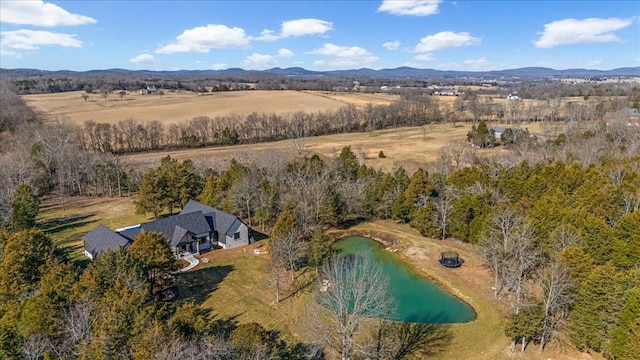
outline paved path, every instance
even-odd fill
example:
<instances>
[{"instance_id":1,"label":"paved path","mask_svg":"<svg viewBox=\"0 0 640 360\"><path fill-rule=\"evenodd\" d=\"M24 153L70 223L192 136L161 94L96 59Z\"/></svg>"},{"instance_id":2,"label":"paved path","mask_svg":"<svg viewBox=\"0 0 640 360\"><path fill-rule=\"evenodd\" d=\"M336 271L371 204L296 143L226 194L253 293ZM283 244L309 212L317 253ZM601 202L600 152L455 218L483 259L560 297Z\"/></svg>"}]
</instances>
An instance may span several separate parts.
<instances>
[{"instance_id":1,"label":"paved path","mask_svg":"<svg viewBox=\"0 0 640 360\"><path fill-rule=\"evenodd\" d=\"M181 258L189 262L189 265L181 269L177 271L179 272L185 272L190 270L199 264L199 260L196 258L195 258L193 254L189 254L183 258Z\"/></svg>"}]
</instances>

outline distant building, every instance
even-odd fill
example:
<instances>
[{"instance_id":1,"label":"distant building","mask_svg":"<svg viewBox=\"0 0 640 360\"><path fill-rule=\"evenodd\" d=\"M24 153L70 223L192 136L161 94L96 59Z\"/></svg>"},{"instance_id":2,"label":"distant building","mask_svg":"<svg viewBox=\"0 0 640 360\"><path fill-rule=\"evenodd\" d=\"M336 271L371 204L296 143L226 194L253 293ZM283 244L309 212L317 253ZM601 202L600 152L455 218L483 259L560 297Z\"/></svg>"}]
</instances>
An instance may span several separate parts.
<instances>
[{"instance_id":1,"label":"distant building","mask_svg":"<svg viewBox=\"0 0 640 360\"><path fill-rule=\"evenodd\" d=\"M458 91L454 89L443 89L434 93L435 95L446 96L458 96Z\"/></svg>"},{"instance_id":2,"label":"distant building","mask_svg":"<svg viewBox=\"0 0 640 360\"><path fill-rule=\"evenodd\" d=\"M510 93L509 95L508 93L507 99L512 100L516 100L520 99L520 96L516 93Z\"/></svg>"},{"instance_id":3,"label":"distant building","mask_svg":"<svg viewBox=\"0 0 640 360\"><path fill-rule=\"evenodd\" d=\"M157 92L157 88L154 86L147 86L146 89L144 89L140 90L140 94L143 95L152 94L156 94Z\"/></svg>"},{"instance_id":4,"label":"distant building","mask_svg":"<svg viewBox=\"0 0 640 360\"><path fill-rule=\"evenodd\" d=\"M607 126L616 122L625 124L628 126L640 126L640 112L635 108L625 108L621 110L616 112L607 112L604 117L604 121Z\"/></svg>"}]
</instances>

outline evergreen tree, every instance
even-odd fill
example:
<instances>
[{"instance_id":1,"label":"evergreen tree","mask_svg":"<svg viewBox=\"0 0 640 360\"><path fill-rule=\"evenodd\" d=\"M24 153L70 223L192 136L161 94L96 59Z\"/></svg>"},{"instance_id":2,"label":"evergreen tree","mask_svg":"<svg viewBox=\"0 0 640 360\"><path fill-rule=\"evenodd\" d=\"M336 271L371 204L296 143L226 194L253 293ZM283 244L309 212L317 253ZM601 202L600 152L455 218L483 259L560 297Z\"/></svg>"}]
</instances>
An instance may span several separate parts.
<instances>
[{"instance_id":1,"label":"evergreen tree","mask_svg":"<svg viewBox=\"0 0 640 360\"><path fill-rule=\"evenodd\" d=\"M19 231L31 228L35 226L35 220L39 210L39 199L28 185L24 184L18 186L11 201L12 217L12 223L15 231Z\"/></svg>"},{"instance_id":2,"label":"evergreen tree","mask_svg":"<svg viewBox=\"0 0 640 360\"><path fill-rule=\"evenodd\" d=\"M202 179L195 171L190 160L186 160L181 163L169 156L162 158L158 168L145 174L142 179L140 185L138 200L134 202L136 206L136 212L140 214L151 212L156 219L162 212L167 209L171 215L175 209L183 207L189 200L195 198L202 190Z\"/></svg>"},{"instance_id":3,"label":"evergreen tree","mask_svg":"<svg viewBox=\"0 0 640 360\"><path fill-rule=\"evenodd\" d=\"M570 315L570 336L575 345L580 349L592 349L596 351L602 351L607 338L607 323L609 319L609 312L611 308L610 298L615 294L614 287L615 281L614 276L617 270L609 263L595 267L580 286L574 307Z\"/></svg>"},{"instance_id":4,"label":"evergreen tree","mask_svg":"<svg viewBox=\"0 0 640 360\"><path fill-rule=\"evenodd\" d=\"M44 271L43 266L51 256L57 256L55 246L49 236L40 230L33 229L17 232L8 238L4 250L2 261L0 264L0 300L4 301L19 297L37 288Z\"/></svg>"},{"instance_id":5,"label":"evergreen tree","mask_svg":"<svg viewBox=\"0 0 640 360\"><path fill-rule=\"evenodd\" d=\"M153 289L154 281L158 273L168 271L174 270L176 265L176 261L169 244L162 233L154 232L143 232L136 236L132 244L128 250L132 257L143 263L149 279L151 283L151 292Z\"/></svg>"},{"instance_id":6,"label":"evergreen tree","mask_svg":"<svg viewBox=\"0 0 640 360\"><path fill-rule=\"evenodd\" d=\"M356 156L352 151L350 146L347 146L342 149L338 159L337 160L337 170L339 175L342 179L351 180L355 180L356 178L359 167L360 166Z\"/></svg>"},{"instance_id":7,"label":"evergreen tree","mask_svg":"<svg viewBox=\"0 0 640 360\"><path fill-rule=\"evenodd\" d=\"M321 267L325 261L331 256L332 250L332 238L322 231L315 231L312 235L310 239L309 244L307 248L307 255L308 265L316 269L316 274L319 267Z\"/></svg>"},{"instance_id":8,"label":"evergreen tree","mask_svg":"<svg viewBox=\"0 0 640 360\"><path fill-rule=\"evenodd\" d=\"M624 306L619 317L619 325L613 332L611 339L611 352L615 359L626 360L636 359L640 351L640 324L640 288L636 287L626 291L624 295Z\"/></svg>"},{"instance_id":9,"label":"evergreen tree","mask_svg":"<svg viewBox=\"0 0 640 360\"><path fill-rule=\"evenodd\" d=\"M328 225L335 226L343 222L345 213L346 205L343 201L340 196L332 185L326 186L324 201L322 208L322 221Z\"/></svg>"}]
</instances>

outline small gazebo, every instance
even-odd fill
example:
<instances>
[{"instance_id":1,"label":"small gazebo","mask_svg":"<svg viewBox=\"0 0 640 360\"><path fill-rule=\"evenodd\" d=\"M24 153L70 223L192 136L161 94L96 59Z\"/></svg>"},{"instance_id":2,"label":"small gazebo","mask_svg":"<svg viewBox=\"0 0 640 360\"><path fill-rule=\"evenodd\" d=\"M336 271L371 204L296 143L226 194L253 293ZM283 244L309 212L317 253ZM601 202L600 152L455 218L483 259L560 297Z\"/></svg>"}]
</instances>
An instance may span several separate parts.
<instances>
[{"instance_id":1,"label":"small gazebo","mask_svg":"<svg viewBox=\"0 0 640 360\"><path fill-rule=\"evenodd\" d=\"M460 267L462 263L457 252L450 251L446 251L446 252L441 253L441 257L439 261L441 265L450 268L455 268Z\"/></svg>"}]
</instances>

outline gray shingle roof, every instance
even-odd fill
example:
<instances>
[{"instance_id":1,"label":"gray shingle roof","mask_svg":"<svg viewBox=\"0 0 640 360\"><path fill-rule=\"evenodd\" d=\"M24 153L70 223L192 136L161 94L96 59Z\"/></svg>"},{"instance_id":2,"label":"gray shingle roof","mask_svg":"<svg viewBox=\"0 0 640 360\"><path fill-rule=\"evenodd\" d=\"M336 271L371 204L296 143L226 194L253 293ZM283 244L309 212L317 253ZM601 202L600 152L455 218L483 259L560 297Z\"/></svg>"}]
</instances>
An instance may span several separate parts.
<instances>
[{"instance_id":1,"label":"gray shingle roof","mask_svg":"<svg viewBox=\"0 0 640 360\"><path fill-rule=\"evenodd\" d=\"M217 231L219 235L232 236L242 224L241 220L233 215L193 200L190 200L178 215L169 216L165 218L141 224L140 227L130 227L118 232L113 231L102 225L99 226L83 236L85 250L94 256L103 251L110 250L116 250L120 247L129 247L140 232L158 232L163 234L173 247L177 246L184 237L189 233L194 235L207 234Z\"/></svg>"},{"instance_id":2,"label":"gray shingle roof","mask_svg":"<svg viewBox=\"0 0 640 360\"><path fill-rule=\"evenodd\" d=\"M151 232L151 231L163 233L166 238L170 241L172 246L177 246L187 230L193 234L200 234L209 232L212 230L203 213L199 212L194 212L192 213L175 215L154 221L142 224L141 229L146 232ZM176 231L176 227L181 227L184 231Z\"/></svg>"},{"instance_id":3,"label":"gray shingle roof","mask_svg":"<svg viewBox=\"0 0 640 360\"><path fill-rule=\"evenodd\" d=\"M196 212L201 212L212 219L214 228L219 233L229 235L234 234L229 232L235 221L241 221L236 216L215 208L203 204L194 200L190 200L183 209L180 214L184 214Z\"/></svg>"},{"instance_id":4,"label":"gray shingle roof","mask_svg":"<svg viewBox=\"0 0 640 360\"><path fill-rule=\"evenodd\" d=\"M109 250L117 250L121 247L128 247L131 243L131 241L103 225L98 225L97 227L83 236L84 247L86 251L95 256L101 252Z\"/></svg>"}]
</instances>

